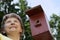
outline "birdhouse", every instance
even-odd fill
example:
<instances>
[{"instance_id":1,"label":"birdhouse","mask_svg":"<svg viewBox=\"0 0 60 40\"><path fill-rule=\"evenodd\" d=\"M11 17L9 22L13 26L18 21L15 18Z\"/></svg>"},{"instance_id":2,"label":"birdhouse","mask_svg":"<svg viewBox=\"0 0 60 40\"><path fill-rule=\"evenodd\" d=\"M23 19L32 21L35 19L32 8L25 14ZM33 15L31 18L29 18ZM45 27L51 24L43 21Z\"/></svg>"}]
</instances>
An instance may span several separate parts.
<instances>
[{"instance_id":1,"label":"birdhouse","mask_svg":"<svg viewBox=\"0 0 60 40\"><path fill-rule=\"evenodd\" d=\"M32 8L26 11L26 13L29 17L30 25L32 36L34 40L52 40L53 38L51 34L51 33L48 21L44 12L41 6L42 5L38 5L38 6Z\"/></svg>"}]
</instances>

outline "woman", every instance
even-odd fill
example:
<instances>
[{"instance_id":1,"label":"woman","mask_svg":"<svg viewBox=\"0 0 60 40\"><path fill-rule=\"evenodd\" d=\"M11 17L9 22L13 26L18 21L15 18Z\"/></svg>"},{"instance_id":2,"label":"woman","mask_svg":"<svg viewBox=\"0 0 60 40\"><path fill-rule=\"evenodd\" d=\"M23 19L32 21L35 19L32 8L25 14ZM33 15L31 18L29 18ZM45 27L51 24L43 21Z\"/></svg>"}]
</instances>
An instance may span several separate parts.
<instances>
[{"instance_id":1,"label":"woman","mask_svg":"<svg viewBox=\"0 0 60 40\"><path fill-rule=\"evenodd\" d=\"M11 14L6 14L3 18L2 24L1 28L3 29L2 33L10 38L14 40L22 40L23 38L23 32L24 34L23 30L23 26L22 21L20 17L19 15L18 17L18 15L14 13L9 13Z\"/></svg>"}]
</instances>

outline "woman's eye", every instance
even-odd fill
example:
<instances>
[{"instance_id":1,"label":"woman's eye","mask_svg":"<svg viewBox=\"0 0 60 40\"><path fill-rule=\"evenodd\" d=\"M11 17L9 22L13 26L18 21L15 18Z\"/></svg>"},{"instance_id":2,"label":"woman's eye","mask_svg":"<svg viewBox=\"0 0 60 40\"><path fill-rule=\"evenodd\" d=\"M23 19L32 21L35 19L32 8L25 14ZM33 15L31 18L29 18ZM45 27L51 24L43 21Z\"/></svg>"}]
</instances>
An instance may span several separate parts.
<instances>
[{"instance_id":1,"label":"woman's eye","mask_svg":"<svg viewBox=\"0 0 60 40\"><path fill-rule=\"evenodd\" d=\"M8 21L5 23L10 23L12 21Z\"/></svg>"},{"instance_id":2,"label":"woman's eye","mask_svg":"<svg viewBox=\"0 0 60 40\"><path fill-rule=\"evenodd\" d=\"M18 22L16 20L13 22Z\"/></svg>"}]
</instances>

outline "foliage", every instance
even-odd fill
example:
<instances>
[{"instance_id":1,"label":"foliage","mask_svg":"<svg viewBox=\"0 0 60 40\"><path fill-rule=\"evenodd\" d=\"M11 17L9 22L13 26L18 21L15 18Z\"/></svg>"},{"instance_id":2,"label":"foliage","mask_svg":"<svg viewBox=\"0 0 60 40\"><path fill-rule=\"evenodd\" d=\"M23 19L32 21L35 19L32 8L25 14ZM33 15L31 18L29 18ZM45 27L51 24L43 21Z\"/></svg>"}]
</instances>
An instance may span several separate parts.
<instances>
[{"instance_id":1,"label":"foliage","mask_svg":"<svg viewBox=\"0 0 60 40\"><path fill-rule=\"evenodd\" d=\"M57 40L60 40L60 16L59 16L55 14L54 13L51 17L51 20L49 22L52 29L56 29L53 31L57 30L56 31L54 35L55 38L56 36Z\"/></svg>"},{"instance_id":2,"label":"foliage","mask_svg":"<svg viewBox=\"0 0 60 40\"><path fill-rule=\"evenodd\" d=\"M30 28L29 20L25 20L29 18L26 17L25 11L29 8L31 8L27 6L27 1L25 0L20 0L20 4L19 2L20 6L19 4L21 11L20 16L24 18L22 18L23 22L25 31L25 38L26 36L25 40L32 40L32 38Z\"/></svg>"}]
</instances>

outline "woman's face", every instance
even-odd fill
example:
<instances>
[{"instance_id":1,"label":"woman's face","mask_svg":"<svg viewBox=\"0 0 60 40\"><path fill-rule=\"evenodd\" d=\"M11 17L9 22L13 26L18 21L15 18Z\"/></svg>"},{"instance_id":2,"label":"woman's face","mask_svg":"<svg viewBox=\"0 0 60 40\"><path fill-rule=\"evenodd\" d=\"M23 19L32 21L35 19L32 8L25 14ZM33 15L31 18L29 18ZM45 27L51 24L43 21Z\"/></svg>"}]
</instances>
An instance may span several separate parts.
<instances>
[{"instance_id":1,"label":"woman's face","mask_svg":"<svg viewBox=\"0 0 60 40\"><path fill-rule=\"evenodd\" d=\"M5 22L4 28L5 27L4 29L6 33L18 33L22 32L21 24L20 23L18 19L16 18L15 18L11 17L13 18L8 18Z\"/></svg>"}]
</instances>

